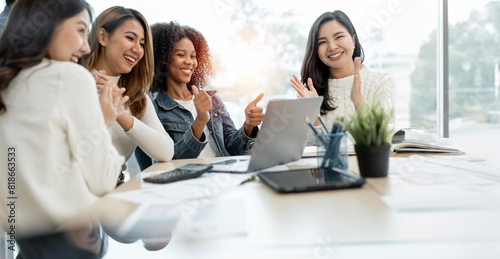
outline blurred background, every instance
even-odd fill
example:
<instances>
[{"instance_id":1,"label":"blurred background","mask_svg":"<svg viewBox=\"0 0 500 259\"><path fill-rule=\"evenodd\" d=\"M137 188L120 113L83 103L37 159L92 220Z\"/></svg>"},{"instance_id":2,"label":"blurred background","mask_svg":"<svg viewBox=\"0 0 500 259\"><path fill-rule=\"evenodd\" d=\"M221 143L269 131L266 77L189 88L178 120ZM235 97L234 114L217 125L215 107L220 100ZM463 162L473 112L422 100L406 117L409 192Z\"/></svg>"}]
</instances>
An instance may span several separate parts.
<instances>
[{"instance_id":1,"label":"blurred background","mask_svg":"<svg viewBox=\"0 0 500 259\"><path fill-rule=\"evenodd\" d=\"M277 1L257 0L196 0L174 1L152 0L109 0L105 1L89 0L94 9L96 15L112 5L119 5L136 9L144 14L150 24L174 20L198 29L208 40L216 64L216 75L207 88L217 90L224 101L236 125L242 125L244 118L243 109L262 91L266 97L258 104L264 107L271 98L297 98L289 80L293 74L299 75L308 33L313 21L324 12L338 9L344 11L350 18L357 30L366 55L365 64L371 67L388 71L395 77L397 86L396 128L412 127L425 130L437 135L438 120L437 111L438 33L439 1L431 0L374 0L370 1L282 0ZM500 75L499 69L500 47L500 1L493 0L449 0L449 134L451 138L469 138L472 134L500 144L500 104L499 97Z\"/></svg>"},{"instance_id":2,"label":"blurred background","mask_svg":"<svg viewBox=\"0 0 500 259\"><path fill-rule=\"evenodd\" d=\"M371 67L386 70L394 75L397 85L397 126L419 128L435 132L436 126L437 43L438 3L433 0L402 0L340 1L336 2L315 0L303 1L294 0L282 1L248 0L198 0L176 1L145 0L141 1L123 0L110 0L106 1L88 0L97 14L114 4L136 9L144 14L150 24L174 20L197 29L203 33L209 42L216 63L216 75L207 88L216 89L227 105L236 124L243 124L243 108L262 91L266 97L260 104L264 107L268 100L276 98L295 98L295 94L289 83L292 74L299 75L308 33L313 21L325 11L342 10L350 17L357 30L366 55L365 64ZM500 116L499 87L499 75L498 71L500 34L500 2L488 0L469 1L465 0L455 0L449 2L449 58L450 62L449 77L450 103L449 108L450 136L472 130L498 129Z\"/></svg>"}]
</instances>

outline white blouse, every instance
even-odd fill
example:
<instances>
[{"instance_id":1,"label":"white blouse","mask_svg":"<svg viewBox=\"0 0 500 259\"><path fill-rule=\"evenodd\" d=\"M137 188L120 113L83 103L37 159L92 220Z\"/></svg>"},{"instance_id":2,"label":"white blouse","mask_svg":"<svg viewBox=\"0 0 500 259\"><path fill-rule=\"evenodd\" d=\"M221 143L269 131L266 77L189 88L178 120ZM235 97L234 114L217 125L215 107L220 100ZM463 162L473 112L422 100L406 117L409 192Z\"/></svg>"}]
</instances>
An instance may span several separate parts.
<instances>
[{"instance_id":1,"label":"white blouse","mask_svg":"<svg viewBox=\"0 0 500 259\"><path fill-rule=\"evenodd\" d=\"M10 83L7 89L2 92L2 98L7 107L7 111L0 115L0 163L2 182L0 186L0 214L2 228L9 229L11 224L5 219L7 215L15 215L15 225L17 237L32 235L52 231L94 202L101 196L114 189L124 160L111 143L111 138L105 124L97 94L95 81L91 75L84 67L74 63L44 59L40 64L21 71ZM15 157L8 172L16 178L11 179L15 186L11 194L7 183L7 157ZM9 207L2 205L15 202L15 209L13 214Z\"/></svg>"},{"instance_id":2,"label":"white blouse","mask_svg":"<svg viewBox=\"0 0 500 259\"><path fill-rule=\"evenodd\" d=\"M129 131L125 132L118 122L115 122L112 128L112 142L120 154L124 156L128 160L132 155L137 146L138 146L147 154L152 158L157 161L163 162L171 160L174 154L174 142L165 130L157 115L150 97L146 94L147 102L146 111L141 119L134 118L133 126ZM120 76L114 76L116 77L111 77L117 85Z\"/></svg>"}]
</instances>

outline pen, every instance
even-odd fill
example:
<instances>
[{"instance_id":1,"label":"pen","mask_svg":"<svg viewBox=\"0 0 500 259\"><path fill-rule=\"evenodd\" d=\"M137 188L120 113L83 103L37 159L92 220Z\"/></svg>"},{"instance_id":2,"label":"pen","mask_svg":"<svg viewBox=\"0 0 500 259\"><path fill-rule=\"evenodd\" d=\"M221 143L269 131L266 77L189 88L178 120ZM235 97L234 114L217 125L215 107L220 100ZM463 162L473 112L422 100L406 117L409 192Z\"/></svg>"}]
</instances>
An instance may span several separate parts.
<instances>
[{"instance_id":1,"label":"pen","mask_svg":"<svg viewBox=\"0 0 500 259\"><path fill-rule=\"evenodd\" d=\"M240 183L239 185L242 185L248 182L255 180L257 178L257 174L256 176L255 174L251 176Z\"/></svg>"},{"instance_id":2,"label":"pen","mask_svg":"<svg viewBox=\"0 0 500 259\"><path fill-rule=\"evenodd\" d=\"M308 117L306 116L304 116L304 119L306 122L316 135L318 134L318 132L315 128L309 121Z\"/></svg>"},{"instance_id":3,"label":"pen","mask_svg":"<svg viewBox=\"0 0 500 259\"><path fill-rule=\"evenodd\" d=\"M320 122L324 128L326 133L330 132L329 131L322 118L320 117L322 116L318 116L318 118Z\"/></svg>"},{"instance_id":4,"label":"pen","mask_svg":"<svg viewBox=\"0 0 500 259\"><path fill-rule=\"evenodd\" d=\"M319 134L317 130L315 128L309 121L308 117L306 116L304 116L304 118L306 122L313 131L314 133L320 140L323 144L325 147L327 144L323 138L319 136Z\"/></svg>"}]
</instances>

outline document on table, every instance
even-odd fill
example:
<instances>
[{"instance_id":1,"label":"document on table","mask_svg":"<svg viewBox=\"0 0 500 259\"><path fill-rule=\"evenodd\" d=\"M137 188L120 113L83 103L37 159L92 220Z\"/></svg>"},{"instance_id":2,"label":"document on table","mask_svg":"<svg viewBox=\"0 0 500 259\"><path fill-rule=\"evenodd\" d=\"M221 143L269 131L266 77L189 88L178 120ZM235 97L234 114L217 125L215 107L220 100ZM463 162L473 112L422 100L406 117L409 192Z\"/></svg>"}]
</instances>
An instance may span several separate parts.
<instances>
[{"instance_id":1,"label":"document on table","mask_svg":"<svg viewBox=\"0 0 500 259\"><path fill-rule=\"evenodd\" d=\"M121 238L133 240L139 238L158 241L169 241L172 235L172 233L178 221L180 213L178 207L174 206L153 204L142 204L132 212L116 231L116 235Z\"/></svg>"},{"instance_id":2,"label":"document on table","mask_svg":"<svg viewBox=\"0 0 500 259\"><path fill-rule=\"evenodd\" d=\"M414 155L407 158L395 157L390 157L389 181L391 185L391 193L380 198L388 207L397 210L431 210L462 209L500 209L500 169L486 163L465 161L460 156L418 156Z\"/></svg>"},{"instance_id":3,"label":"document on table","mask_svg":"<svg viewBox=\"0 0 500 259\"><path fill-rule=\"evenodd\" d=\"M139 204L178 204L184 201L195 199L203 199L217 196L223 192L231 190L235 188L244 180L248 178L252 174L206 173L201 176L202 177L165 184L155 184L142 182L141 189L113 194L109 197L120 199ZM159 172L152 172L148 173L143 173L140 178L143 178Z\"/></svg>"},{"instance_id":4,"label":"document on table","mask_svg":"<svg viewBox=\"0 0 500 259\"><path fill-rule=\"evenodd\" d=\"M244 200L240 199L218 199L199 209L196 214L187 221L181 221L176 232L177 237L186 239L191 241L196 240L204 240L218 238L222 236L233 235L241 236L246 235L247 231L245 204Z\"/></svg>"}]
</instances>

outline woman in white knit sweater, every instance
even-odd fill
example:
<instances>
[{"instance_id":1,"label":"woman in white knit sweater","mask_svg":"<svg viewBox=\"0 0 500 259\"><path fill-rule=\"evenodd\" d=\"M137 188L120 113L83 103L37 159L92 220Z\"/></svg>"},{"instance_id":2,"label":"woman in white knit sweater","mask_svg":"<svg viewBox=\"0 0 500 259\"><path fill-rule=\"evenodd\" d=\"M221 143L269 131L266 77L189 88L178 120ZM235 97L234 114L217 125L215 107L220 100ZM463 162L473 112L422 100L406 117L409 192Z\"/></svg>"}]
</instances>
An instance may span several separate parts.
<instances>
[{"instance_id":1,"label":"woman in white knit sweater","mask_svg":"<svg viewBox=\"0 0 500 259\"><path fill-rule=\"evenodd\" d=\"M82 59L82 64L93 73L97 83L98 91L103 85L110 84L117 88L125 88L125 94L130 98L125 108L130 112L118 117L113 129L113 142L119 153L125 156L127 161L138 146L156 161L170 161L174 153L174 145L173 141L164 129L156 114L154 107L147 93L154 74L153 55L151 33L147 22L141 13L135 10L114 5L101 13L93 24L89 39L91 53Z\"/></svg>"},{"instance_id":2,"label":"woman in white knit sweater","mask_svg":"<svg viewBox=\"0 0 500 259\"><path fill-rule=\"evenodd\" d=\"M325 96L320 112L327 125L331 126L337 118L351 115L360 107L364 105L372 105L376 103L383 106L392 123L394 122L395 82L392 76L388 72L372 69L362 64L364 60L364 54L355 29L347 15L341 11L337 10L333 12L326 12L316 19L310 30L305 57L302 66L301 74L302 80L299 80L296 76L291 80L292 86L297 92L300 97ZM320 127L320 122L316 119L315 126Z\"/></svg>"},{"instance_id":3,"label":"woman in white knit sweater","mask_svg":"<svg viewBox=\"0 0 500 259\"><path fill-rule=\"evenodd\" d=\"M0 225L11 237L20 238L51 232L102 196L115 188L123 160L112 144L109 132L117 116L117 107L126 101L126 97L120 102L121 91L112 97L111 87L105 87L99 99L95 91L96 84L90 73L76 63L81 55L89 53L87 34L90 23L90 8L84 0L65 1L59 0L18 0L11 13L12 17L0 38L0 169ZM39 18L45 14L50 9L50 18L41 23Z\"/></svg>"}]
</instances>

